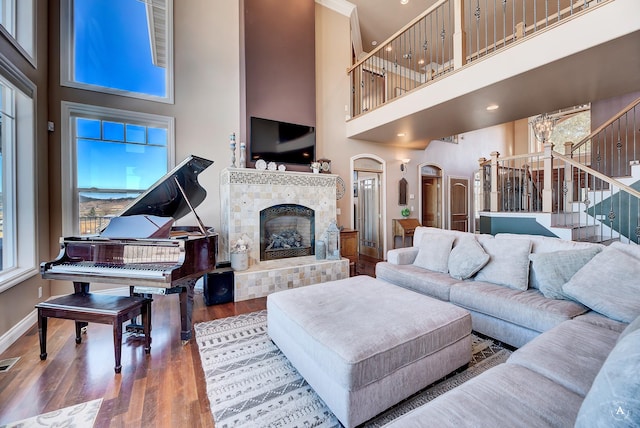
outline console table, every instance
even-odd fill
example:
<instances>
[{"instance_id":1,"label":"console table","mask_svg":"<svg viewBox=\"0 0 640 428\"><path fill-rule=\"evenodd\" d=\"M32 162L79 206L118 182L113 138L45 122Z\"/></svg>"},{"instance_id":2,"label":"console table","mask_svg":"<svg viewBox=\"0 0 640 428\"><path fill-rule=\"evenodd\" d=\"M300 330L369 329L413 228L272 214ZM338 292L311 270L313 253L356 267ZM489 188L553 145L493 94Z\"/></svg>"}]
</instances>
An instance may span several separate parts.
<instances>
[{"instance_id":1,"label":"console table","mask_svg":"<svg viewBox=\"0 0 640 428\"><path fill-rule=\"evenodd\" d=\"M356 268L358 260L358 231L356 230L344 229L340 231L340 248L341 256L349 259L350 276L355 276L356 272Z\"/></svg>"},{"instance_id":2,"label":"console table","mask_svg":"<svg viewBox=\"0 0 640 428\"><path fill-rule=\"evenodd\" d=\"M393 248L396 248L395 243L396 237L400 237L402 240L402 247L406 247L405 238L410 237L412 240L413 238L415 228L421 225L417 219L413 218L408 218L404 219L392 219L393 241Z\"/></svg>"}]
</instances>

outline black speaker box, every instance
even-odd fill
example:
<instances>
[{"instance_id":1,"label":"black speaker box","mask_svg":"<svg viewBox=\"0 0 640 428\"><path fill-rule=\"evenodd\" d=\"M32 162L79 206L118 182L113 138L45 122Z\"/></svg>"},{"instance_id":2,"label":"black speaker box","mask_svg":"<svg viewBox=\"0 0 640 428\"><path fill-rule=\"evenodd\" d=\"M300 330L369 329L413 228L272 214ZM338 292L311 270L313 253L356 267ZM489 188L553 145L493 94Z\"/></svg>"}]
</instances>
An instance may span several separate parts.
<instances>
[{"instance_id":1,"label":"black speaker box","mask_svg":"<svg viewBox=\"0 0 640 428\"><path fill-rule=\"evenodd\" d=\"M230 264L224 264L217 265L217 266L215 271L205 274L203 281L203 293L204 301L207 306L212 305L233 302L234 300L234 274Z\"/></svg>"}]
</instances>

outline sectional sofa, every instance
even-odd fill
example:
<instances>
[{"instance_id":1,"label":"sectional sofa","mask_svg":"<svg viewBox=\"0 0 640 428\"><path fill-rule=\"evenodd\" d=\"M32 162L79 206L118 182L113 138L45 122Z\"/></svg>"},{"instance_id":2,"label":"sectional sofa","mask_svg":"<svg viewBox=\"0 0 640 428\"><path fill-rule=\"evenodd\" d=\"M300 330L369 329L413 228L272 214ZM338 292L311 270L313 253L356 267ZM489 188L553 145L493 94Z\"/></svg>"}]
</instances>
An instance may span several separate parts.
<instances>
[{"instance_id":1,"label":"sectional sofa","mask_svg":"<svg viewBox=\"0 0 640 428\"><path fill-rule=\"evenodd\" d=\"M470 312L474 330L518 348L505 363L498 366L394 421L392 427L450 426L558 426L640 426L640 246L615 242L609 246L531 235L500 234L491 236L420 227L414 233L414 247L390 250L386 261L376 265L376 277L397 285L460 306Z\"/></svg>"}]
</instances>

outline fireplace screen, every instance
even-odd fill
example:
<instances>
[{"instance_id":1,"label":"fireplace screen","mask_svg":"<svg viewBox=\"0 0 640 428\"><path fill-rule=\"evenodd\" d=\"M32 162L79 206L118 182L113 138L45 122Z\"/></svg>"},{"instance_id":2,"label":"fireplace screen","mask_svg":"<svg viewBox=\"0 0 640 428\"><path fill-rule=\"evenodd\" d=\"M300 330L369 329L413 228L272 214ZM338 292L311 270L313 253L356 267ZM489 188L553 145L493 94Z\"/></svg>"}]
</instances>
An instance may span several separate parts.
<instances>
[{"instance_id":1,"label":"fireplace screen","mask_svg":"<svg viewBox=\"0 0 640 428\"><path fill-rule=\"evenodd\" d=\"M313 255L315 246L315 231L314 210L300 205L292 204L281 204L264 209L260 213L260 260L272 260L284 258Z\"/></svg>"}]
</instances>

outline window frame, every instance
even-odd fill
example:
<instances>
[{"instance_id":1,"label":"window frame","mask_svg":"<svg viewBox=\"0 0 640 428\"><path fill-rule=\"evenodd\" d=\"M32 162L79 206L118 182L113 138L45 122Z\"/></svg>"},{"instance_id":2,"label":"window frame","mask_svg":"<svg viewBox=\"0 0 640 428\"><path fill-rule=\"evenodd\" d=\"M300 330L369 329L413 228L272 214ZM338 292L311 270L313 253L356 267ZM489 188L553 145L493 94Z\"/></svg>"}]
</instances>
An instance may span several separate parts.
<instances>
[{"instance_id":1,"label":"window frame","mask_svg":"<svg viewBox=\"0 0 640 428\"><path fill-rule=\"evenodd\" d=\"M77 216L79 208L76 165L77 163L74 127L74 121L76 117L83 117L102 120L144 124L166 127L167 131L167 172L175 165L175 121L173 117L131 111L78 103L62 101L61 110L61 147L63 155L61 159L62 209L62 230L63 236L80 236L79 220Z\"/></svg>"},{"instance_id":2,"label":"window frame","mask_svg":"<svg viewBox=\"0 0 640 428\"><path fill-rule=\"evenodd\" d=\"M74 63L75 49L73 25L73 12L74 0L60 0L60 85L64 87L68 87L146 100L170 104L174 104L174 58L173 11L173 0L166 0L167 40L166 97L155 96L142 93L78 82L73 79L74 73Z\"/></svg>"},{"instance_id":3,"label":"window frame","mask_svg":"<svg viewBox=\"0 0 640 428\"><path fill-rule=\"evenodd\" d=\"M37 87L5 57L0 54L0 75L5 85L14 91L15 116L14 122L13 157L7 164L11 166L12 180L11 186L13 193L11 212L13 219L11 243L14 259L13 267L0 271L0 293L14 286L39 273L39 265L37 259L39 248L38 229L36 204L37 184L39 175L36 166L36 109ZM6 175L9 171L2 171ZM3 229L7 226L5 222Z\"/></svg>"},{"instance_id":4,"label":"window frame","mask_svg":"<svg viewBox=\"0 0 640 428\"><path fill-rule=\"evenodd\" d=\"M0 32L20 53L24 58L28 60L33 67L37 67L37 53L36 49L37 31L36 18L35 13L37 0L9 0L11 3L11 9L13 20L13 30L7 28L0 24Z\"/></svg>"}]
</instances>

